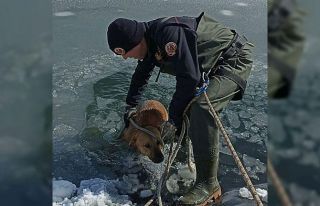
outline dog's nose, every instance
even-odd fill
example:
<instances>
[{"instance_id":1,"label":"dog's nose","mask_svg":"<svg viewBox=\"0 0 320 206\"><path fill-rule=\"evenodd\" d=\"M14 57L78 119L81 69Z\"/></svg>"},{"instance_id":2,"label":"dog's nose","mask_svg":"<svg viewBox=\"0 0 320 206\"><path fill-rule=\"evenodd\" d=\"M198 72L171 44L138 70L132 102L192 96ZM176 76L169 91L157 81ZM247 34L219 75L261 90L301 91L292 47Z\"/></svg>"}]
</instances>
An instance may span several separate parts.
<instances>
[{"instance_id":1,"label":"dog's nose","mask_svg":"<svg viewBox=\"0 0 320 206\"><path fill-rule=\"evenodd\" d=\"M164 155L161 153L159 153L156 157L153 162L156 163L161 163L164 159Z\"/></svg>"}]
</instances>

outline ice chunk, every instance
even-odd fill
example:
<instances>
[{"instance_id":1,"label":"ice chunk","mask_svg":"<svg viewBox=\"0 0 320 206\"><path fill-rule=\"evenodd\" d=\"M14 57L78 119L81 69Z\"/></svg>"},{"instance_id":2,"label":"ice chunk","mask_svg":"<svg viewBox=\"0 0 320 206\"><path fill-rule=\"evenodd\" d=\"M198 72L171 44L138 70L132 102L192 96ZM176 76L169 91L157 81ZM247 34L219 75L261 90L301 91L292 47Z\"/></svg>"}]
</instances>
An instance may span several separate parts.
<instances>
[{"instance_id":1,"label":"ice chunk","mask_svg":"<svg viewBox=\"0 0 320 206\"><path fill-rule=\"evenodd\" d=\"M189 167L187 166L189 165L184 165L184 164L179 166L178 169L178 174L180 182L182 182L184 187L190 187L192 185L196 178L196 168L194 163L192 161L190 166L193 170L193 172L191 172Z\"/></svg>"},{"instance_id":2,"label":"ice chunk","mask_svg":"<svg viewBox=\"0 0 320 206\"><path fill-rule=\"evenodd\" d=\"M153 194L151 190L142 190L140 193L140 198L146 198L152 196Z\"/></svg>"},{"instance_id":3,"label":"ice chunk","mask_svg":"<svg viewBox=\"0 0 320 206\"><path fill-rule=\"evenodd\" d=\"M122 180L124 181L118 182L120 183L116 185L117 189L119 190L121 194L132 194L136 192L140 189L144 189L144 185L140 184L140 182L137 174L130 174L126 175L123 175Z\"/></svg>"},{"instance_id":4,"label":"ice chunk","mask_svg":"<svg viewBox=\"0 0 320 206\"><path fill-rule=\"evenodd\" d=\"M252 122L254 122L258 127L265 126L268 124L268 118L266 114L261 112L259 112L251 118Z\"/></svg>"},{"instance_id":5,"label":"ice chunk","mask_svg":"<svg viewBox=\"0 0 320 206\"><path fill-rule=\"evenodd\" d=\"M239 112L239 116L242 118L250 118L251 116L251 114L245 110L243 110Z\"/></svg>"},{"instance_id":6,"label":"ice chunk","mask_svg":"<svg viewBox=\"0 0 320 206\"><path fill-rule=\"evenodd\" d=\"M258 194L262 199L262 201L267 201L268 194L267 190L258 188L256 190Z\"/></svg>"},{"instance_id":7,"label":"ice chunk","mask_svg":"<svg viewBox=\"0 0 320 206\"><path fill-rule=\"evenodd\" d=\"M88 190L88 189L95 194L99 194L101 192L105 191L109 193L109 194L113 194L117 193L117 189L115 188L115 184L118 182L115 180L105 180L98 178L93 178L95 179L84 180L80 182L80 186L78 189L78 195L82 194L84 190Z\"/></svg>"},{"instance_id":8,"label":"ice chunk","mask_svg":"<svg viewBox=\"0 0 320 206\"><path fill-rule=\"evenodd\" d=\"M174 194L179 192L179 187L178 182L179 178L177 174L174 174L170 176L166 182L166 186L169 192Z\"/></svg>"},{"instance_id":9,"label":"ice chunk","mask_svg":"<svg viewBox=\"0 0 320 206\"><path fill-rule=\"evenodd\" d=\"M243 187L244 188L240 188L239 191L239 195L244 198L250 199L254 199L253 198L250 192L247 188Z\"/></svg>"},{"instance_id":10,"label":"ice chunk","mask_svg":"<svg viewBox=\"0 0 320 206\"><path fill-rule=\"evenodd\" d=\"M75 193L76 189L76 185L68 181L64 180L54 180L52 184L53 194L53 201L55 202L59 202L65 199L65 198L69 198Z\"/></svg>"},{"instance_id":11,"label":"ice chunk","mask_svg":"<svg viewBox=\"0 0 320 206\"><path fill-rule=\"evenodd\" d=\"M239 195L244 198L249 199L253 199L253 197L251 193L247 188L243 187L244 188L240 188L239 191ZM263 189L257 188L256 191L259 197L261 197L263 201L265 201L267 197L268 193L267 190Z\"/></svg>"},{"instance_id":12,"label":"ice chunk","mask_svg":"<svg viewBox=\"0 0 320 206\"><path fill-rule=\"evenodd\" d=\"M238 115L239 114L237 114L233 111L228 111L227 114L228 119L230 123L230 126L233 128L239 128L241 123L240 122Z\"/></svg>"},{"instance_id":13,"label":"ice chunk","mask_svg":"<svg viewBox=\"0 0 320 206\"><path fill-rule=\"evenodd\" d=\"M195 172L192 173L187 165L181 165L178 169L178 175L183 179L190 179L194 180L196 178L195 176ZM191 164L192 165L190 165L194 171L196 170L195 165L192 161Z\"/></svg>"},{"instance_id":14,"label":"ice chunk","mask_svg":"<svg viewBox=\"0 0 320 206\"><path fill-rule=\"evenodd\" d=\"M253 122L251 121L243 121L244 125L245 125L245 129L249 130L253 124Z\"/></svg>"},{"instance_id":15,"label":"ice chunk","mask_svg":"<svg viewBox=\"0 0 320 206\"><path fill-rule=\"evenodd\" d=\"M57 96L57 91L55 90L52 91L52 96L53 98L57 98L58 94Z\"/></svg>"},{"instance_id":16,"label":"ice chunk","mask_svg":"<svg viewBox=\"0 0 320 206\"><path fill-rule=\"evenodd\" d=\"M243 154L243 162L248 172L249 176L255 179L259 179L257 175L257 173L259 173L264 174L266 171L266 167L263 162L262 162L258 159L256 159L245 154Z\"/></svg>"}]
</instances>

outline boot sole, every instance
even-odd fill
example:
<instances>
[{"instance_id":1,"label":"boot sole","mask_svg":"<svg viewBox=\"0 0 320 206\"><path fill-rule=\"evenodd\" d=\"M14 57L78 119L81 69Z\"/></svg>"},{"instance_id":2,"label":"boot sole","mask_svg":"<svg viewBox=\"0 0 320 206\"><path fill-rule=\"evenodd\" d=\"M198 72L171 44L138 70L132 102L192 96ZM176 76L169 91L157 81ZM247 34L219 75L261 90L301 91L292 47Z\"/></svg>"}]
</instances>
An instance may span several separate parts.
<instances>
[{"instance_id":1,"label":"boot sole","mask_svg":"<svg viewBox=\"0 0 320 206\"><path fill-rule=\"evenodd\" d=\"M221 188L220 188L218 189L202 203L200 204L195 205L193 204L183 204L179 203L179 202L174 205L177 206L188 206L186 205L190 206L192 205L195 206L208 206L209 201L211 203L218 204L218 205L220 204L222 199L221 197L222 195Z\"/></svg>"},{"instance_id":2,"label":"boot sole","mask_svg":"<svg viewBox=\"0 0 320 206\"><path fill-rule=\"evenodd\" d=\"M211 200L213 200L212 203L216 204L220 204L221 202L221 194L222 196L221 188L220 188L212 194L209 198L202 203L197 205L198 206L207 206L210 201L211 204Z\"/></svg>"}]
</instances>

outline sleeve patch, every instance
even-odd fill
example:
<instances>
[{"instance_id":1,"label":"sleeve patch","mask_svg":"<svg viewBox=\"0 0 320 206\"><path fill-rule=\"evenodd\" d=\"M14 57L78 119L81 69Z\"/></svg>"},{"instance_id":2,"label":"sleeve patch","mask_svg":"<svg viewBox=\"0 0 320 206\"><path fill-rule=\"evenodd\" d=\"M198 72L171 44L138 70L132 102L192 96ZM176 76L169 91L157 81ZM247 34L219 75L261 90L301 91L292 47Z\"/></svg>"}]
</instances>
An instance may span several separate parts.
<instances>
[{"instance_id":1,"label":"sleeve patch","mask_svg":"<svg viewBox=\"0 0 320 206\"><path fill-rule=\"evenodd\" d=\"M168 42L165 46L165 50L168 56L174 56L176 53L177 47L176 43L172 42Z\"/></svg>"}]
</instances>

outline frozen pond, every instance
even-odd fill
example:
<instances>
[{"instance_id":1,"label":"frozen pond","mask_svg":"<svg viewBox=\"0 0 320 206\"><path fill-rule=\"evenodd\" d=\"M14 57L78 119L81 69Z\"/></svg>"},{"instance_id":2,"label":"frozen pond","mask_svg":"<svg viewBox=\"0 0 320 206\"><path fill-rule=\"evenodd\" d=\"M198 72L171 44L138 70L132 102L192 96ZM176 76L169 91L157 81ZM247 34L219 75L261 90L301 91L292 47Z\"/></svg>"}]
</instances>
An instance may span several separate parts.
<instances>
[{"instance_id":1,"label":"frozen pond","mask_svg":"<svg viewBox=\"0 0 320 206\"><path fill-rule=\"evenodd\" d=\"M54 184L61 193L56 195L55 204L62 205L63 196L68 197L64 203L80 203L86 200L94 202L100 201L107 205L142 204L146 202L155 188L163 165L155 164L131 151L117 139L123 126L122 117L125 104L125 98L129 84L130 78L137 62L129 60L125 61L115 56L109 51L105 38L105 30L108 24L116 17L125 17L148 21L154 18L172 15L190 15L197 16L202 10L219 20L243 33L255 44L254 65L245 96L241 102L232 102L227 109L221 115L223 121L231 136L231 140L244 163L254 184L264 184L261 188L266 187L266 170L267 110L266 81L266 6L264 1L239 1L235 2L215 1L166 1L138 0L133 4L128 4L124 1L61 1L55 0L53 4L53 31L54 41L53 48L55 59L53 71L53 168ZM223 205L254 205L253 201L239 198L238 189L243 187L244 183L237 167L221 137L219 179L226 196ZM144 95L144 99L157 99L167 106L174 91L173 78L163 74L156 84L154 74ZM167 197L168 201L177 197L184 188L178 183L177 179L182 178L184 183L190 185L195 177L186 170L185 159L181 154L178 161L174 166L167 186L172 193L168 193Z\"/></svg>"}]
</instances>

